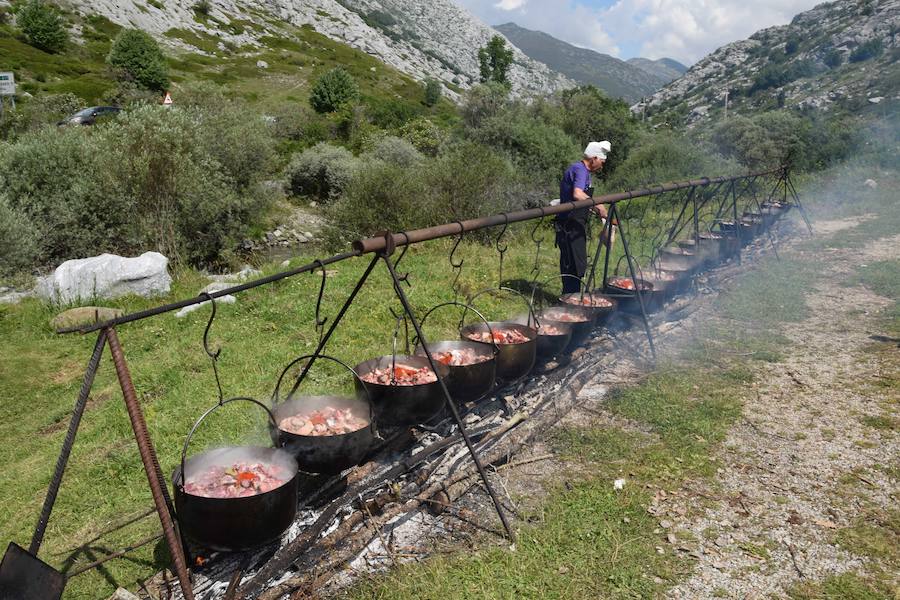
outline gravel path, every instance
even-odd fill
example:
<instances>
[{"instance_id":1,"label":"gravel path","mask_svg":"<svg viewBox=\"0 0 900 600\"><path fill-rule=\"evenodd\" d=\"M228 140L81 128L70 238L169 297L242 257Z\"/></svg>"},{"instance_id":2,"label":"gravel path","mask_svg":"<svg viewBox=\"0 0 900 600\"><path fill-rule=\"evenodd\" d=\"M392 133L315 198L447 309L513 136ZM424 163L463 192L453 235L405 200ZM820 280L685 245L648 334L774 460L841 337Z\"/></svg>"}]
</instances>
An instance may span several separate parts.
<instances>
[{"instance_id":1,"label":"gravel path","mask_svg":"<svg viewBox=\"0 0 900 600\"><path fill-rule=\"evenodd\" d=\"M873 429L862 422L864 416L888 416L898 406L896 391L870 384L882 375L870 335L879 333L876 313L891 302L864 288L845 285L854 270L870 261L899 258L900 236L874 241L863 249L828 250L825 257L830 265L807 298L809 317L802 322L786 324L779 332L794 342L783 362L760 365L754 392L745 399L742 419L729 434L718 457L722 464L714 481L694 486L656 502L652 507L677 551L688 552L698 561L692 576L669 592L668 598L755 598L782 597L800 580L816 581L845 572L866 573L869 560L836 546L833 533L876 511L898 505L898 483L878 466L895 464L900 453L900 437L894 429ZM816 223L817 232L833 232L847 226L847 222ZM789 244L781 254L803 260L803 252Z\"/></svg>"}]
</instances>

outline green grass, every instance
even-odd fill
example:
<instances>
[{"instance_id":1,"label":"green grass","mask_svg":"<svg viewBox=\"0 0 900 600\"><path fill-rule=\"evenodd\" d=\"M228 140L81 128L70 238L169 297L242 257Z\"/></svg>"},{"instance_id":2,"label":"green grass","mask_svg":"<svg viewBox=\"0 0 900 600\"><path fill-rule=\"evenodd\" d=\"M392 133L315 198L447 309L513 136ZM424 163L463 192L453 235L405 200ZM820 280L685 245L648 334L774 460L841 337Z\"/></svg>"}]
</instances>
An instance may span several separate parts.
<instances>
[{"instance_id":1,"label":"green grass","mask_svg":"<svg viewBox=\"0 0 900 600\"><path fill-rule=\"evenodd\" d=\"M789 592L790 600L892 600L893 596L887 589L872 584L854 573L846 573L830 576L820 582L801 583L794 586Z\"/></svg>"}]
</instances>

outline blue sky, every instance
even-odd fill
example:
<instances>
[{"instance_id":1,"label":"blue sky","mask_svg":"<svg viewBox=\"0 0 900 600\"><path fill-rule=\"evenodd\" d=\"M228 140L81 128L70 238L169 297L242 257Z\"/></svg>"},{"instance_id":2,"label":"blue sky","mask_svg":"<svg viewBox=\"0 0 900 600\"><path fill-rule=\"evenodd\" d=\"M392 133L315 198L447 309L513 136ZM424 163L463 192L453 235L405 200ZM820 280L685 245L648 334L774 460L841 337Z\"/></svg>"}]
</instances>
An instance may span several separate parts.
<instances>
[{"instance_id":1,"label":"blue sky","mask_svg":"<svg viewBox=\"0 0 900 600\"><path fill-rule=\"evenodd\" d=\"M578 46L589 48L624 59L639 56L653 59L670 57L689 65L724 44L748 37L759 29L788 23L795 14L809 9L820 2L808 0L512 0L455 0L490 26L512 21L525 28L539 30Z\"/></svg>"}]
</instances>

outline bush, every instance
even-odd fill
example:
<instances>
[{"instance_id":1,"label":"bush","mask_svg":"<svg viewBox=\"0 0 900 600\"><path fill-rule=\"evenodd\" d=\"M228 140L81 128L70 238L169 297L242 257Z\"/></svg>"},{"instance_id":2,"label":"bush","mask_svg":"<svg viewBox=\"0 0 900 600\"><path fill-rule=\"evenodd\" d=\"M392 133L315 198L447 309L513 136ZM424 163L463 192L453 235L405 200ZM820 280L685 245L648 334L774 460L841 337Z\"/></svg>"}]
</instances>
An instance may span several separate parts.
<instances>
[{"instance_id":1,"label":"bush","mask_svg":"<svg viewBox=\"0 0 900 600\"><path fill-rule=\"evenodd\" d=\"M430 107L435 105L440 101L441 95L441 84L438 80L430 78L426 80L424 91L424 104Z\"/></svg>"},{"instance_id":2,"label":"bush","mask_svg":"<svg viewBox=\"0 0 900 600\"><path fill-rule=\"evenodd\" d=\"M849 62L860 62L880 56L883 51L883 42L879 37L868 41L862 44L852 51L848 58Z\"/></svg>"},{"instance_id":3,"label":"bush","mask_svg":"<svg viewBox=\"0 0 900 600\"><path fill-rule=\"evenodd\" d=\"M372 158L404 167L408 167L416 164L423 160L424 156L407 140L393 136L385 136L375 141L372 153Z\"/></svg>"},{"instance_id":4,"label":"bush","mask_svg":"<svg viewBox=\"0 0 900 600\"><path fill-rule=\"evenodd\" d=\"M14 112L10 111L5 113L3 118L0 122L0 138L13 140L27 132L35 130L48 125L53 125L65 117L70 116L84 107L83 101L72 93L40 95L18 105L18 109Z\"/></svg>"},{"instance_id":5,"label":"bush","mask_svg":"<svg viewBox=\"0 0 900 600\"><path fill-rule=\"evenodd\" d=\"M134 29L123 29L118 35L112 45L106 62L116 70L119 78L132 81L147 89L162 91L169 85L167 62L155 40L150 35L143 31Z\"/></svg>"},{"instance_id":6,"label":"bush","mask_svg":"<svg viewBox=\"0 0 900 600\"><path fill-rule=\"evenodd\" d=\"M755 92L783 86L800 78L814 75L816 70L812 62L808 60L802 60L784 65L769 65L763 68L758 72L750 89L748 95L752 94Z\"/></svg>"},{"instance_id":7,"label":"bush","mask_svg":"<svg viewBox=\"0 0 900 600\"><path fill-rule=\"evenodd\" d=\"M404 124L399 130L399 136L408 141L420 152L429 156L436 156L447 141L447 132L425 117L421 117Z\"/></svg>"},{"instance_id":8,"label":"bush","mask_svg":"<svg viewBox=\"0 0 900 600\"><path fill-rule=\"evenodd\" d=\"M496 115L508 106L509 87L496 83L488 83L474 86L466 93L464 101L461 107L461 112L464 124L469 127L478 127L482 121Z\"/></svg>"},{"instance_id":9,"label":"bush","mask_svg":"<svg viewBox=\"0 0 900 600\"><path fill-rule=\"evenodd\" d=\"M313 109L319 113L327 113L334 112L342 106L355 100L359 94L358 86L352 76L342 68L338 67L327 72L317 79L312 89L309 101Z\"/></svg>"},{"instance_id":10,"label":"bush","mask_svg":"<svg viewBox=\"0 0 900 600\"><path fill-rule=\"evenodd\" d=\"M308 196L322 202L327 202L336 199L349 185L359 165L358 160L346 149L323 142L294 156L287 168L287 176L289 189L292 194Z\"/></svg>"},{"instance_id":11,"label":"bush","mask_svg":"<svg viewBox=\"0 0 900 600\"><path fill-rule=\"evenodd\" d=\"M527 173L532 180L541 184L557 184L566 166L581 155L582 148L560 128L553 125L549 125L527 113L524 109L520 108L499 114L482 122L481 126L470 133L472 137L482 143L499 150L506 154L522 173Z\"/></svg>"},{"instance_id":12,"label":"bush","mask_svg":"<svg viewBox=\"0 0 900 600\"><path fill-rule=\"evenodd\" d=\"M68 35L65 22L54 7L46 4L41 0L31 0L20 8L17 14L17 24L25 35L29 44L37 48L50 53L58 53L64 49L68 41Z\"/></svg>"},{"instance_id":13,"label":"bush","mask_svg":"<svg viewBox=\"0 0 900 600\"><path fill-rule=\"evenodd\" d=\"M610 98L593 85L563 91L559 99L560 109L558 113L559 126L583 148L590 141L610 140L612 149L600 177L605 178L613 174L620 163L626 160L637 137L638 126L627 104L622 100Z\"/></svg>"},{"instance_id":14,"label":"bush","mask_svg":"<svg viewBox=\"0 0 900 600\"><path fill-rule=\"evenodd\" d=\"M211 8L210 2L207 0L200 0L195 2L192 8L197 13L201 15L208 16L210 12Z\"/></svg>"},{"instance_id":15,"label":"bush","mask_svg":"<svg viewBox=\"0 0 900 600\"><path fill-rule=\"evenodd\" d=\"M823 61L828 67L832 68L836 68L840 66L843 62L843 55L841 51L836 48L832 48L824 55Z\"/></svg>"},{"instance_id":16,"label":"bush","mask_svg":"<svg viewBox=\"0 0 900 600\"><path fill-rule=\"evenodd\" d=\"M0 195L0 276L16 274L28 270L35 265L39 252L38 235L30 221L23 213L12 208L6 196Z\"/></svg>"}]
</instances>

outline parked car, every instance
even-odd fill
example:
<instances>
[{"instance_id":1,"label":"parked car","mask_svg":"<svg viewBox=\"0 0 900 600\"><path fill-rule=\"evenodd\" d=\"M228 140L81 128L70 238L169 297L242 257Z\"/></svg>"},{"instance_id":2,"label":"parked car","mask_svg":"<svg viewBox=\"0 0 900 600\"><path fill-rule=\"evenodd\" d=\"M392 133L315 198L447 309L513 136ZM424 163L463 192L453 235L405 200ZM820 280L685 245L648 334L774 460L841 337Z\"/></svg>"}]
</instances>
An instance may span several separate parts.
<instances>
[{"instance_id":1,"label":"parked car","mask_svg":"<svg viewBox=\"0 0 900 600\"><path fill-rule=\"evenodd\" d=\"M63 120L57 123L58 126L69 125L92 125L100 121L106 120L114 117L122 110L118 107L114 106L95 106L86 108Z\"/></svg>"}]
</instances>

